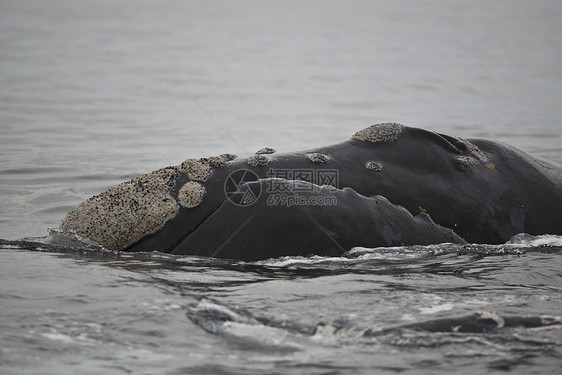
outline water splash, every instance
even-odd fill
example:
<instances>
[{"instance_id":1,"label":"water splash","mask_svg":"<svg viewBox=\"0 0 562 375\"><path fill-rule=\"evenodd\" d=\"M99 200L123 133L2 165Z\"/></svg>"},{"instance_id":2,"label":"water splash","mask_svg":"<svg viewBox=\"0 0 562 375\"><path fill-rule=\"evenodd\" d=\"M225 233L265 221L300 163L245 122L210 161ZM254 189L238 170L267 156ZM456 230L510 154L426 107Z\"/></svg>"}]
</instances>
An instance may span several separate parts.
<instances>
[{"instance_id":1,"label":"water splash","mask_svg":"<svg viewBox=\"0 0 562 375\"><path fill-rule=\"evenodd\" d=\"M222 335L228 338L248 344L263 348L270 348L290 350L299 350L303 348L297 340L301 339L300 335L291 333L283 329L270 326L261 323L249 314L242 311L237 311L204 298L195 306L189 309L187 313L188 318L207 332Z\"/></svg>"}]
</instances>

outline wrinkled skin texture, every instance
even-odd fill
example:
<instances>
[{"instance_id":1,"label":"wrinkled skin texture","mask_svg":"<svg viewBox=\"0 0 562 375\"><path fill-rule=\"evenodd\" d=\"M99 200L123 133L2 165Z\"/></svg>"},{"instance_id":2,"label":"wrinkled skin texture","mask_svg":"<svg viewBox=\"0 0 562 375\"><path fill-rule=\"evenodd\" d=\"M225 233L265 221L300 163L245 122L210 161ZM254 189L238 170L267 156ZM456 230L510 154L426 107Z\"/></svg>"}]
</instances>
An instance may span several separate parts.
<instances>
[{"instance_id":1,"label":"wrinkled skin texture","mask_svg":"<svg viewBox=\"0 0 562 375\"><path fill-rule=\"evenodd\" d=\"M151 185L167 187L165 196L157 207L174 204L174 211L159 221L154 219L144 234L121 241L106 241L99 233L114 233L120 239L126 238L122 222L127 222L134 229L143 224L138 205L145 213L152 206L135 195L114 203L117 194L96 196L71 211L63 221L61 228L95 240L107 247L107 243L115 244L113 250L136 251L155 251L246 260L264 259L288 255L340 255L356 246L370 247L441 243L504 243L517 233L542 234L562 234L562 167L534 157L504 144L483 140L466 140L396 124L377 124L358 132L348 141L312 150L292 153L275 153L269 148L250 158L236 158L232 155L184 162L181 166L171 168L175 181ZM296 174L273 180L283 170L307 170L337 173L335 188L317 186L323 181L312 179L309 192L293 180L308 178ZM225 186L230 174L238 170L252 171L259 179L230 187L231 198L250 192L258 197L252 204L238 205L226 197ZM299 195L307 203L294 205L273 204L272 196L281 189L289 196ZM103 212L97 229L80 225L87 219L91 224L97 212ZM123 218L118 226L107 218ZM318 196L323 201L331 204L318 204ZM112 211L114 206L120 206L120 211ZM132 191L127 185L123 190Z\"/></svg>"}]
</instances>

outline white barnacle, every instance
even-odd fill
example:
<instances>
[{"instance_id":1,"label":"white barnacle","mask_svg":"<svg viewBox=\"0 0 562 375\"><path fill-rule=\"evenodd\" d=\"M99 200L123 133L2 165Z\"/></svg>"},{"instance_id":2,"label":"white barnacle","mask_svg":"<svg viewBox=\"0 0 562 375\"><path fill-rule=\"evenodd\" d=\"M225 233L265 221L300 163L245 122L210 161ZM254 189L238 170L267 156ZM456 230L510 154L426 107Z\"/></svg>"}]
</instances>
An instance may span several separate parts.
<instances>
[{"instance_id":1,"label":"white barnacle","mask_svg":"<svg viewBox=\"0 0 562 375\"><path fill-rule=\"evenodd\" d=\"M392 142L396 141L404 129L403 125L395 123L382 123L370 126L355 133L352 137L353 139L361 141L366 141L376 143L385 143Z\"/></svg>"}]
</instances>

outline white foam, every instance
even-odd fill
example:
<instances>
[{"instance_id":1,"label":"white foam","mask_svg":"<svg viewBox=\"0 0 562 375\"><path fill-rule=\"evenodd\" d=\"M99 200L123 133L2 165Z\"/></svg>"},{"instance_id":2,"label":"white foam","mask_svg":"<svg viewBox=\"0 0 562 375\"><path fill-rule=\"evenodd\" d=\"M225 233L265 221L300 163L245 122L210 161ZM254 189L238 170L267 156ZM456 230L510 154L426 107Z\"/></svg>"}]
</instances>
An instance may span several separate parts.
<instances>
[{"instance_id":1,"label":"white foam","mask_svg":"<svg viewBox=\"0 0 562 375\"><path fill-rule=\"evenodd\" d=\"M270 259L262 261L257 261L253 263L258 264L265 265L275 267L285 267L295 265L302 265L317 264L334 262L338 262L340 263L356 261L356 259L352 259L344 257L331 257L315 256L307 257L295 256L290 257L286 257L274 259Z\"/></svg>"},{"instance_id":2,"label":"white foam","mask_svg":"<svg viewBox=\"0 0 562 375\"><path fill-rule=\"evenodd\" d=\"M237 340L241 340L247 343L279 348L294 350L301 350L303 346L293 340L299 337L299 335L294 335L280 328L272 327L262 324L250 316L245 316L233 311L226 307L205 299L203 299L192 311L199 314L211 313L211 317L203 317L210 322L204 323L205 327L210 328L214 333L218 333Z\"/></svg>"},{"instance_id":3,"label":"white foam","mask_svg":"<svg viewBox=\"0 0 562 375\"><path fill-rule=\"evenodd\" d=\"M85 333L81 333L76 336L72 336L58 332L54 330L50 332L41 333L41 336L45 337L45 338L65 344L74 344L87 345L91 345L95 344L95 340L88 337Z\"/></svg>"},{"instance_id":4,"label":"white foam","mask_svg":"<svg viewBox=\"0 0 562 375\"><path fill-rule=\"evenodd\" d=\"M434 314L440 312L453 310L456 306L454 303L447 302L442 304L436 305L429 307L418 307L418 310L423 314Z\"/></svg>"},{"instance_id":5,"label":"white foam","mask_svg":"<svg viewBox=\"0 0 562 375\"><path fill-rule=\"evenodd\" d=\"M281 347L289 349L302 349L301 345L291 340L291 336L288 332L278 328L266 326L261 324L247 324L235 322L223 322L222 333L247 342L274 347Z\"/></svg>"},{"instance_id":6,"label":"white foam","mask_svg":"<svg viewBox=\"0 0 562 375\"><path fill-rule=\"evenodd\" d=\"M226 316L233 321L244 322L248 321L247 318L231 310L224 306L217 304L203 298L199 303L195 309L192 310L199 312L208 311L212 311L220 313Z\"/></svg>"},{"instance_id":7,"label":"white foam","mask_svg":"<svg viewBox=\"0 0 562 375\"><path fill-rule=\"evenodd\" d=\"M562 236L558 235L548 235L548 234L536 236L528 235L530 234L520 233L511 238L505 245L513 245L521 247L562 247Z\"/></svg>"}]
</instances>

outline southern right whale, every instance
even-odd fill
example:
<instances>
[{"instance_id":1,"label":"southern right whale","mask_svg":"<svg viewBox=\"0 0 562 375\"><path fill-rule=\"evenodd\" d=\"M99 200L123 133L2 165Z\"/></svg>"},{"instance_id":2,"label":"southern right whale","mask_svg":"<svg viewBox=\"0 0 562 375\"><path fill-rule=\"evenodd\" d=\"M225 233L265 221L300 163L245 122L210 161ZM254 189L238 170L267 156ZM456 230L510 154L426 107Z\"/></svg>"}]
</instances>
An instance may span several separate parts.
<instances>
[{"instance_id":1,"label":"southern right whale","mask_svg":"<svg viewBox=\"0 0 562 375\"><path fill-rule=\"evenodd\" d=\"M302 152L278 153L266 148L249 157L237 157L231 154L188 160L179 165L160 169L114 187L85 201L70 211L61 223L61 229L92 239L108 249L124 251L154 251L245 260L249 261L283 256L312 254L337 256L356 246L371 247L442 243L504 243L518 233L541 234L562 234L562 167L498 142L478 139L464 139L392 123L372 125L356 133L347 141Z\"/></svg>"}]
</instances>

